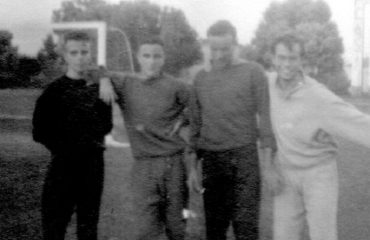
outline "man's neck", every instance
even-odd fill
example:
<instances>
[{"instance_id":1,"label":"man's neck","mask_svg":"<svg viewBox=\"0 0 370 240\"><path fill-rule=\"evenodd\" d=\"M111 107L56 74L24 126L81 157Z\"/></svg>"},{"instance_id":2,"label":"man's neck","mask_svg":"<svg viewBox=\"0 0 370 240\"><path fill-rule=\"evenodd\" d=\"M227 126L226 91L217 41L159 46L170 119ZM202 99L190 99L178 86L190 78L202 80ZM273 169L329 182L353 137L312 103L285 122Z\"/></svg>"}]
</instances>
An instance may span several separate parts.
<instances>
[{"instance_id":1,"label":"man's neck","mask_svg":"<svg viewBox=\"0 0 370 240\"><path fill-rule=\"evenodd\" d=\"M160 78L160 77L162 74L162 72L160 72L156 74L152 75L148 75L142 72L141 73L140 71L139 76L140 74L144 82L150 82L155 80L159 78Z\"/></svg>"},{"instance_id":2,"label":"man's neck","mask_svg":"<svg viewBox=\"0 0 370 240\"><path fill-rule=\"evenodd\" d=\"M212 63L212 61L210 61L210 63L205 65L205 69L208 73L211 70L223 70L228 68L232 66L238 65L243 63L247 63L246 62L244 59L238 58L234 57L236 58L233 58L230 62L226 64L221 67L215 67Z\"/></svg>"},{"instance_id":3,"label":"man's neck","mask_svg":"<svg viewBox=\"0 0 370 240\"><path fill-rule=\"evenodd\" d=\"M279 87L284 91L288 91L295 88L297 85L303 81L303 75L301 74L297 74L297 75L290 79L286 79L280 78L278 76L277 82Z\"/></svg>"},{"instance_id":4,"label":"man's neck","mask_svg":"<svg viewBox=\"0 0 370 240\"><path fill-rule=\"evenodd\" d=\"M74 80L78 80L83 78L83 76L82 72L77 72L72 70L68 70L66 74L67 77Z\"/></svg>"}]
</instances>

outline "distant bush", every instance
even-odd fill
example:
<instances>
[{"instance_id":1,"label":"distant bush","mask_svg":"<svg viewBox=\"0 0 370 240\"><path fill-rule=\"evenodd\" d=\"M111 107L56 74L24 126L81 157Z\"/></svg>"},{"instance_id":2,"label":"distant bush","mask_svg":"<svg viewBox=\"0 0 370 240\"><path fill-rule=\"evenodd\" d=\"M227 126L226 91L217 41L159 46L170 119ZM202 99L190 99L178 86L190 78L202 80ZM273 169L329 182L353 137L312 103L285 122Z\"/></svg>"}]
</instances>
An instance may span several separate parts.
<instances>
[{"instance_id":1,"label":"distant bush","mask_svg":"<svg viewBox=\"0 0 370 240\"><path fill-rule=\"evenodd\" d=\"M330 90L339 95L343 96L350 95L350 93L349 89L351 84L345 71L341 71L333 72L329 72L319 75L321 76L317 76L317 79L327 86Z\"/></svg>"},{"instance_id":2,"label":"distant bush","mask_svg":"<svg viewBox=\"0 0 370 240\"><path fill-rule=\"evenodd\" d=\"M0 89L13 88L25 88L30 87L30 81L28 77L17 75L16 73L12 72L0 72Z\"/></svg>"},{"instance_id":3,"label":"distant bush","mask_svg":"<svg viewBox=\"0 0 370 240\"><path fill-rule=\"evenodd\" d=\"M23 56L18 59L17 64L14 69L0 71L0 89L4 89L11 88L9 89L20 88L30 88L39 87L42 85L33 81L33 76L40 74L41 70L40 65L36 59L28 57Z\"/></svg>"}]
</instances>

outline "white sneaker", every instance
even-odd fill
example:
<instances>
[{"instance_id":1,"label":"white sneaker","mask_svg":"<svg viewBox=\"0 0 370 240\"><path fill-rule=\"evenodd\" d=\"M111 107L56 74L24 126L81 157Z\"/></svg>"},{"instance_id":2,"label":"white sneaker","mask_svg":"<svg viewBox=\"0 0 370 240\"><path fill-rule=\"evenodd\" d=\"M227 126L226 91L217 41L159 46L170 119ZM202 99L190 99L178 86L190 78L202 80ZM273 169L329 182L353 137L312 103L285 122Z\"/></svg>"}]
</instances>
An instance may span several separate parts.
<instances>
[{"instance_id":1,"label":"white sneaker","mask_svg":"<svg viewBox=\"0 0 370 240\"><path fill-rule=\"evenodd\" d=\"M184 219L197 218L198 216L195 212L189 209L183 209L182 214Z\"/></svg>"}]
</instances>

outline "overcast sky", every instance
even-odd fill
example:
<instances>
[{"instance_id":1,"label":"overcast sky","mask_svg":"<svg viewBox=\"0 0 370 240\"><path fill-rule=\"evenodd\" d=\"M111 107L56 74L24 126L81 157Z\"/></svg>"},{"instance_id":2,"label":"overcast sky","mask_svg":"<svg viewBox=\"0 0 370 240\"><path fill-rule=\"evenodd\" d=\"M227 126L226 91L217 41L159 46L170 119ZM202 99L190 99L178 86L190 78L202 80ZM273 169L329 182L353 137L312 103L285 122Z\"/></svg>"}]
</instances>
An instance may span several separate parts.
<instances>
[{"instance_id":1,"label":"overcast sky","mask_svg":"<svg viewBox=\"0 0 370 240\"><path fill-rule=\"evenodd\" d=\"M258 25L262 18L263 13L273 0L152 0L150 1L162 5L172 6L183 10L190 24L198 33L200 37L205 37L206 30L210 24L220 19L228 19L237 27L240 44L246 44L251 40ZM20 52L29 55L35 55L37 51L41 48L43 40L50 31L52 11L59 8L62 0L0 0L0 21L1 25L0 29L6 29L12 32L14 36L13 43L18 46ZM352 37L353 27L354 0L325 0L331 8L333 21L337 22L341 37L343 37L347 56L349 55L353 39ZM121 0L105 0L108 2L118 2Z\"/></svg>"}]
</instances>

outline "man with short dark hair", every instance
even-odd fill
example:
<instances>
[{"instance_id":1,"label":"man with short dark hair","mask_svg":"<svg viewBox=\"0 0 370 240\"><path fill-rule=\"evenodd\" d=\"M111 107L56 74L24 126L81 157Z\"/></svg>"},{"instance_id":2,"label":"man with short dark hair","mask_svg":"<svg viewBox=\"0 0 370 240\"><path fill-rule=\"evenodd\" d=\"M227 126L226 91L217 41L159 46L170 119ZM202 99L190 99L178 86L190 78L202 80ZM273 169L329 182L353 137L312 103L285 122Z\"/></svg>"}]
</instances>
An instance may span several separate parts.
<instances>
[{"instance_id":1,"label":"man with short dark hair","mask_svg":"<svg viewBox=\"0 0 370 240\"><path fill-rule=\"evenodd\" d=\"M283 185L274 197L273 222L274 227L273 240L297 240L302 239L303 228L307 222L309 235L311 240L337 240L337 212L338 198L337 145L335 137L341 137L370 148L370 116L362 113L354 107L341 99L315 80L305 75L302 70L302 62L304 55L304 45L300 39L293 35L287 34L278 38L271 46L272 58L275 71L269 75L269 85L271 101L271 117L278 148L277 157L271 166L275 166L275 170L280 172Z\"/></svg>"},{"instance_id":2,"label":"man with short dark hair","mask_svg":"<svg viewBox=\"0 0 370 240\"><path fill-rule=\"evenodd\" d=\"M91 61L91 41L88 35L82 32L70 32L65 36L62 48L63 56L67 66L67 72L61 77L52 82L44 91L37 101L33 117L33 136L34 140L46 146L52 154L52 158L45 181L42 197L42 216L43 234L45 240L60 240L64 239L67 226L73 213L77 213L77 234L79 240L96 240L99 215L104 176L104 136L109 133L112 127L111 107L99 99L99 92L98 79L90 79L86 77Z\"/></svg>"},{"instance_id":3,"label":"man with short dark hair","mask_svg":"<svg viewBox=\"0 0 370 240\"><path fill-rule=\"evenodd\" d=\"M117 97L117 101L122 111L133 155L135 160L132 169L132 187L134 198L134 207L136 219L137 231L132 239L143 240L156 240L165 232L169 240L183 240L185 236L185 221L182 214L187 202L186 173L184 161L185 142L178 133L184 116L184 110L188 107L190 94L186 84L163 72L165 58L164 45L158 37L144 39L140 44L136 56L141 70L134 74L111 74L111 80L102 78L102 91L106 93L108 101L112 95L108 92L112 89L111 82Z\"/></svg>"},{"instance_id":4,"label":"man with short dark hair","mask_svg":"<svg viewBox=\"0 0 370 240\"><path fill-rule=\"evenodd\" d=\"M190 189L200 191L201 187L196 177L197 159L202 160L203 172L204 200L207 240L225 240L228 227L232 224L236 240L246 239L258 239L258 225L260 201L260 175L257 143L259 139L263 155L262 168L264 169L264 158L271 158L274 141L270 125L267 80L262 67L255 63L242 61L234 56L237 45L236 29L230 22L222 20L215 23L208 30L207 35L211 56L211 68L203 70L197 74L194 83L194 94L192 110L192 146L198 157L194 159L188 181Z\"/></svg>"}]
</instances>

